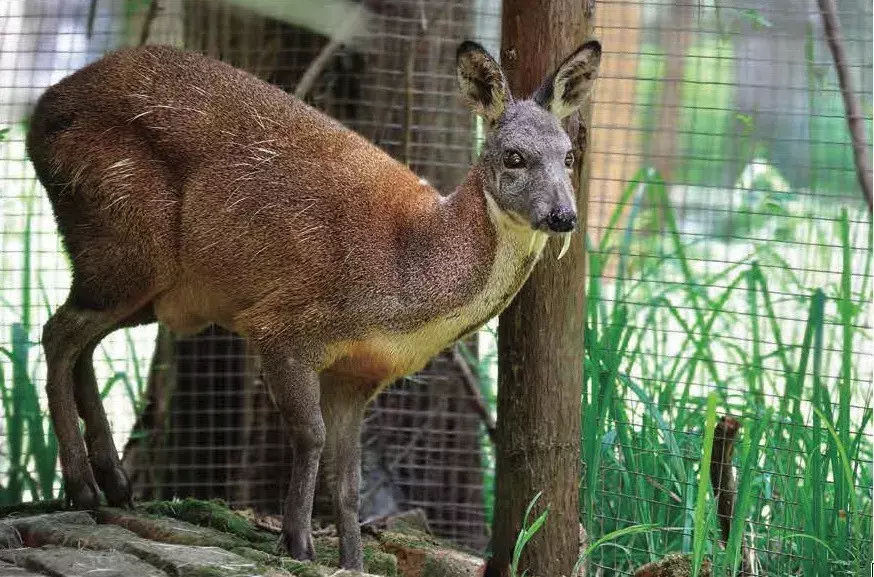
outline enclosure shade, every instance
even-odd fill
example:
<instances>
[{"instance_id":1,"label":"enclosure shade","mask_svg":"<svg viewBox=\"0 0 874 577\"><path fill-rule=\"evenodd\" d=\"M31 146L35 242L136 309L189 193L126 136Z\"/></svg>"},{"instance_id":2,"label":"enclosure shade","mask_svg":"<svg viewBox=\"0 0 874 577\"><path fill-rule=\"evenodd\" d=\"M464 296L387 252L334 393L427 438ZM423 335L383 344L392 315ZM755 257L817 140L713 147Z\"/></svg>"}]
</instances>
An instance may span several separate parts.
<instances>
[{"instance_id":1,"label":"enclosure shade","mask_svg":"<svg viewBox=\"0 0 874 577\"><path fill-rule=\"evenodd\" d=\"M580 476L580 418L585 300L585 270L584 243L587 215L587 193L583 153L590 110L582 110L582 126L577 115L571 115L569 131L575 147L574 185L577 191L580 230L573 235L570 249L562 261L556 261L560 242L552 240L543 258L513 303L500 317L498 334L499 370L496 491L492 552L487 571L488 577L508 576L512 553L527 505L540 490L544 493L529 520L548 506L548 521L524 550L518 569L532 575L569 575L579 555L580 537L578 483ZM503 10L501 59L513 94L520 98L530 95L559 62L590 36L594 0L505 0Z\"/></svg>"}]
</instances>

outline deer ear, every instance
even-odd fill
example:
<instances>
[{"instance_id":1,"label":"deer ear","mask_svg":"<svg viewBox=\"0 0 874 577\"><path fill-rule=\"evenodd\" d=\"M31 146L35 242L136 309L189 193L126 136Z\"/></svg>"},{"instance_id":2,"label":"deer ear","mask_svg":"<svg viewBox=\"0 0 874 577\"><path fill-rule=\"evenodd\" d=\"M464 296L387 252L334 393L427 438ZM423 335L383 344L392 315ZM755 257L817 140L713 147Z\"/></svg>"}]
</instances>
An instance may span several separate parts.
<instances>
[{"instance_id":1,"label":"deer ear","mask_svg":"<svg viewBox=\"0 0 874 577\"><path fill-rule=\"evenodd\" d=\"M477 113L483 116L490 124L494 124L501 116L511 98L507 83L499 65L480 44L470 41L465 41L458 47L456 62L456 73L460 91L469 106Z\"/></svg>"},{"instance_id":2,"label":"deer ear","mask_svg":"<svg viewBox=\"0 0 874 577\"><path fill-rule=\"evenodd\" d=\"M548 76L537 90L533 96L534 101L560 119L564 118L578 109L590 98L601 60L601 44L596 40L589 40L573 52L556 70L552 75Z\"/></svg>"}]
</instances>

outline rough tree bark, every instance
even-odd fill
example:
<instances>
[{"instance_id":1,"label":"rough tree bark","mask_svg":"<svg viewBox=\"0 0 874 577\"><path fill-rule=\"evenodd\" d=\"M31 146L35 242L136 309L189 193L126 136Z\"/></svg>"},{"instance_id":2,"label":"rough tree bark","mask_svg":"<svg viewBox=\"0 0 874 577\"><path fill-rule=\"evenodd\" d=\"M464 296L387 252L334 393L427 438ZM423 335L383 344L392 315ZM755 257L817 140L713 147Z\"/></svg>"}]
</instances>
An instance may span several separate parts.
<instances>
[{"instance_id":1,"label":"rough tree bark","mask_svg":"<svg viewBox=\"0 0 874 577\"><path fill-rule=\"evenodd\" d=\"M550 576L569 575L580 553L579 508L581 387L583 372L586 261L584 251L588 197L585 147L591 111L591 106L570 118L570 131L578 159L574 171L580 226L563 261L556 261L560 243L552 240L546 254L514 301L500 317L498 335L499 365L496 492L492 553L486 572L491 577L508 576L513 548L527 504L540 491L544 492L532 517L548 505L548 521L525 549L518 569L531 575ZM526 98L569 53L591 36L595 0L504 0L502 20L502 62L513 94Z\"/></svg>"}]
</instances>

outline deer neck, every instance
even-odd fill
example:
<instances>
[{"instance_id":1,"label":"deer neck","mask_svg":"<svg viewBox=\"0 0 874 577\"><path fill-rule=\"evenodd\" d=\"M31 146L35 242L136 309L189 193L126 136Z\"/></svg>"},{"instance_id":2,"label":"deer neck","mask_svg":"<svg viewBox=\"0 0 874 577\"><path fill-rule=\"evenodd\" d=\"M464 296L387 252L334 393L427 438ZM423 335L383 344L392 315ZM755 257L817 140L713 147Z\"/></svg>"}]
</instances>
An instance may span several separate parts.
<instances>
[{"instance_id":1,"label":"deer neck","mask_svg":"<svg viewBox=\"0 0 874 577\"><path fill-rule=\"evenodd\" d=\"M423 191L429 198L423 202L413 202L404 221L393 239L398 249L394 270L397 281L390 298L380 301L381 326L360 340L343 342L332 347L327 354L325 364L338 374L346 372L357 374L366 366L372 369L371 379L384 385L401 376L421 369L429 359L456 340L470 334L502 311L522 286L541 254L547 239L546 235L519 224L499 208L487 190L482 166L474 166L462 184L450 195L441 198L434 190ZM383 312L392 310L391 320L386 320Z\"/></svg>"},{"instance_id":2,"label":"deer neck","mask_svg":"<svg viewBox=\"0 0 874 577\"><path fill-rule=\"evenodd\" d=\"M469 172L463 183L451 194L438 200L430 214L420 221L421 240L408 248L417 254L411 254L407 262L420 262L422 267L411 267L411 273L421 277L411 284L419 288L428 301L426 308L437 307L442 310L431 310L430 318L456 316L478 326L503 310L526 280L541 254L548 238L546 234L533 230L529 225L521 223L499 208L490 191L484 168L477 163Z\"/></svg>"},{"instance_id":3,"label":"deer neck","mask_svg":"<svg viewBox=\"0 0 874 577\"><path fill-rule=\"evenodd\" d=\"M496 202L494 194L487 185L479 188L479 195L485 199L486 212L490 229L495 240L495 247L491 262L491 272L480 298L489 305L489 310L484 322L501 312L510 302L528 278L535 265L542 255L548 239L548 235L532 228L530 224L522 222L501 209Z\"/></svg>"}]
</instances>

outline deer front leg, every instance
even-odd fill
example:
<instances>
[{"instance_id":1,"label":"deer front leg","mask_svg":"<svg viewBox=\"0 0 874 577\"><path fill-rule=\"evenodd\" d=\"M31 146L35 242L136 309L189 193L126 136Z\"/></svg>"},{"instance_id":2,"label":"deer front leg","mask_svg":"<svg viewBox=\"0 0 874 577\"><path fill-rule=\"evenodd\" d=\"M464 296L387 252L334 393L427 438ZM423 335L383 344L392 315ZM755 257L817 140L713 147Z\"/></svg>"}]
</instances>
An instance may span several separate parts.
<instances>
[{"instance_id":1,"label":"deer front leg","mask_svg":"<svg viewBox=\"0 0 874 577\"><path fill-rule=\"evenodd\" d=\"M283 541L290 555L297 560L314 560L315 556L311 533L311 521L314 495L320 458L326 435L319 402L320 390L317 374L308 366L291 357L283 350L262 350L264 380L288 430L293 453L290 483L284 505L283 532Z\"/></svg>"},{"instance_id":2,"label":"deer front leg","mask_svg":"<svg viewBox=\"0 0 874 577\"><path fill-rule=\"evenodd\" d=\"M322 412L326 421L328 437L323 462L328 471L329 488L332 492L332 496L339 542L341 568L359 571L363 570L363 559L361 535L359 520L359 488L361 455L360 434L367 399L362 393L362 389L349 382L336 382L331 379L324 379L322 393Z\"/></svg>"}]
</instances>

